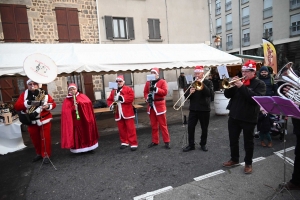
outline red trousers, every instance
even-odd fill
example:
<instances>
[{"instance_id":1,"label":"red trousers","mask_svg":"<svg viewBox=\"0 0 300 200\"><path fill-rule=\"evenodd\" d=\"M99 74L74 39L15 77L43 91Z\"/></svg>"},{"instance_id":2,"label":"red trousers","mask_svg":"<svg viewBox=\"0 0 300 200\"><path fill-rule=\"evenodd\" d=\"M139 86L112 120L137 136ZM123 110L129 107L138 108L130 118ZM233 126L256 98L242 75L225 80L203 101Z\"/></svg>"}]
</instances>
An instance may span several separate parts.
<instances>
[{"instance_id":1,"label":"red trousers","mask_svg":"<svg viewBox=\"0 0 300 200\"><path fill-rule=\"evenodd\" d=\"M30 137L35 148L36 154L45 157L46 155L45 156L46 152L50 158L51 154L51 131L50 133L51 127L51 122L50 122L41 126L35 125L29 125L28 127L28 131L30 135ZM46 148L45 150L45 146L46 144Z\"/></svg>"},{"instance_id":2,"label":"red trousers","mask_svg":"<svg viewBox=\"0 0 300 200\"><path fill-rule=\"evenodd\" d=\"M127 119L121 118L117 123L118 126L121 143L123 145L128 145L128 144L133 147L137 147L138 145L136 131L134 118Z\"/></svg>"},{"instance_id":3,"label":"red trousers","mask_svg":"<svg viewBox=\"0 0 300 200\"><path fill-rule=\"evenodd\" d=\"M170 142L170 138L167 125L166 113L160 115L156 115L155 111L152 109L150 109L150 116L149 114L152 130L152 142L158 144L159 142L159 129L160 129L162 133L163 140L166 144L166 142Z\"/></svg>"}]
</instances>

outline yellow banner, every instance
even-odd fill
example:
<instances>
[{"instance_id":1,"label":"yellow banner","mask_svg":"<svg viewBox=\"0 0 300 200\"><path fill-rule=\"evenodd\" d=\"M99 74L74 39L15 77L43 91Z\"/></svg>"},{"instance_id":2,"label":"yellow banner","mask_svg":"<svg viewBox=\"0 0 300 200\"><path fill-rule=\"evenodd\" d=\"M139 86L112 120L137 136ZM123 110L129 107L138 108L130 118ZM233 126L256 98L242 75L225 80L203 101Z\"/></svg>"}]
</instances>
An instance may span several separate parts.
<instances>
[{"instance_id":1,"label":"yellow banner","mask_svg":"<svg viewBox=\"0 0 300 200\"><path fill-rule=\"evenodd\" d=\"M275 74L277 74L277 59L276 50L273 44L269 41L265 39L262 39L263 43L264 59L264 66L268 66L272 67L274 75Z\"/></svg>"}]
</instances>

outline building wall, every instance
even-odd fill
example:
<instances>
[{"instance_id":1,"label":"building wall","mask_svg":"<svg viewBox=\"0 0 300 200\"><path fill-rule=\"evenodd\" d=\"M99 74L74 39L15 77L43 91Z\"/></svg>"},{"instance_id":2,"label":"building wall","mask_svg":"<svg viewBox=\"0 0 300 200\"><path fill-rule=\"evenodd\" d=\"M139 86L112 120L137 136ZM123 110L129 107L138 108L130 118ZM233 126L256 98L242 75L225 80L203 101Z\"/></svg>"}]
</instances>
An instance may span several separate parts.
<instances>
[{"instance_id":1,"label":"building wall","mask_svg":"<svg viewBox=\"0 0 300 200\"><path fill-rule=\"evenodd\" d=\"M294 10L290 10L290 1L273 0L272 11L273 14L271 18L263 19L263 1L256 1L250 0L246 3L241 5L241 12L240 16L242 17L242 8L249 6L250 24L244 26L240 26L239 21L239 4L240 0L231 0L231 5L232 9L228 11L225 11L225 0L221 0L221 14L216 16L215 13L216 4L216 0L211 0L212 10L212 15L213 29L215 34L216 27L215 23L217 18L222 18L222 33L220 34L222 37L222 50L226 52L226 35L232 32L233 38L233 49L228 51L228 53L239 52L240 50L240 46L239 31L246 28L250 28L250 46L244 47L242 45L242 51L256 49L261 47L263 34L263 25L264 23L272 21L273 31L273 43L277 45L299 41L300 36L290 37L290 16L296 14L300 13L300 8ZM232 30L226 32L226 15L232 12Z\"/></svg>"}]
</instances>

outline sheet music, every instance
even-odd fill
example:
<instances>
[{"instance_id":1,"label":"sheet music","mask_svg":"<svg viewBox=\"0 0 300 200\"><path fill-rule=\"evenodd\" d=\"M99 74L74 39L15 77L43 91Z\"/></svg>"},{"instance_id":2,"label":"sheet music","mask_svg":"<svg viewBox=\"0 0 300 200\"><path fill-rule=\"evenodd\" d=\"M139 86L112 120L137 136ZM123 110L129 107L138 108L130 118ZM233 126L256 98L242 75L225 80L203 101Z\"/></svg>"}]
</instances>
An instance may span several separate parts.
<instances>
[{"instance_id":1,"label":"sheet music","mask_svg":"<svg viewBox=\"0 0 300 200\"><path fill-rule=\"evenodd\" d=\"M109 82L109 89L117 89L118 88L118 84L115 82Z\"/></svg>"},{"instance_id":2,"label":"sheet music","mask_svg":"<svg viewBox=\"0 0 300 200\"><path fill-rule=\"evenodd\" d=\"M149 74L151 75L147 75L147 81L151 81L156 80L155 75L156 74Z\"/></svg>"},{"instance_id":3,"label":"sheet music","mask_svg":"<svg viewBox=\"0 0 300 200\"><path fill-rule=\"evenodd\" d=\"M193 81L193 76L191 75L186 75L185 77L188 84L191 84Z\"/></svg>"},{"instance_id":4,"label":"sheet music","mask_svg":"<svg viewBox=\"0 0 300 200\"><path fill-rule=\"evenodd\" d=\"M219 75L220 79L229 78L229 76L227 68L225 65L221 65L217 67L217 68Z\"/></svg>"}]
</instances>

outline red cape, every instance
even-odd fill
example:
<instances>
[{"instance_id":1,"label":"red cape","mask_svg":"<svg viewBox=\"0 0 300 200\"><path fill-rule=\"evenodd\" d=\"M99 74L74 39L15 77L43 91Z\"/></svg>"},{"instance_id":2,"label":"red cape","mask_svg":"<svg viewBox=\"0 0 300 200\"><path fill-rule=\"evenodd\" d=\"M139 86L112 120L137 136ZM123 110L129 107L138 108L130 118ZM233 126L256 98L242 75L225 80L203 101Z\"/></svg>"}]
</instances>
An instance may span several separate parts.
<instances>
[{"instance_id":1,"label":"red cape","mask_svg":"<svg viewBox=\"0 0 300 200\"><path fill-rule=\"evenodd\" d=\"M89 147L95 145L98 141L99 136L95 119L95 115L94 115L92 103L86 95L82 94L77 94L76 101L78 105L78 109L80 120L77 120L76 117L75 108L73 98L66 98L63 103L62 107L61 120L61 147L69 149L79 149Z\"/></svg>"}]
</instances>

